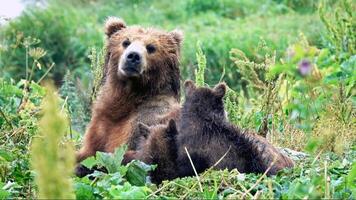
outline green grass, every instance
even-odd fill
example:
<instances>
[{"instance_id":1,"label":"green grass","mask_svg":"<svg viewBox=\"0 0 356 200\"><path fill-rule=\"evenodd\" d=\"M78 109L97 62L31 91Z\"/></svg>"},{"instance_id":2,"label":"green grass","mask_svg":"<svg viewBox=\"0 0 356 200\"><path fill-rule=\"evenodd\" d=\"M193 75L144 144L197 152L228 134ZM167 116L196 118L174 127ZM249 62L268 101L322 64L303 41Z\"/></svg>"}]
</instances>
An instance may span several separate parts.
<instances>
[{"instance_id":1,"label":"green grass","mask_svg":"<svg viewBox=\"0 0 356 200\"><path fill-rule=\"evenodd\" d=\"M185 0L172 4L168 1L156 1L84 1L73 4L72 1L50 1L49 6L45 8L34 7L27 9L23 15L13 20L6 26L0 28L0 43L3 47L1 52L2 62L0 66L0 75L20 80L24 73L21 67L25 65L24 59L16 59L25 56L26 50L23 43L28 36L39 40L29 48L38 46L47 50L47 54L42 61L44 66L50 66L53 62L58 66L49 72L49 77L55 79L58 86L68 70L72 71L72 76L79 77L84 80L89 79L87 72L91 62L87 57L90 47L102 48L104 39L103 35L103 23L108 16L120 16L130 25L137 24L144 26L153 26L168 30L179 28L186 33L183 45L181 69L184 77L189 78L195 68L195 61L196 43L200 40L204 52L207 56L207 83L213 84L217 82L224 67L226 68L226 80L232 88L240 89L240 83L232 74L236 74L228 53L231 48L238 48L243 50L250 58L259 59L255 51L260 38L264 38L272 48L278 52L278 57L289 44L294 42L300 32L305 33L312 44L321 45L320 35L326 33L318 17L316 12L312 12L301 14L295 11L285 3L268 0L251 1L245 0L200 1L196 0ZM38 78L43 75L43 72L36 72L34 77ZM58 22L51 25L52 21Z\"/></svg>"},{"instance_id":2,"label":"green grass","mask_svg":"<svg viewBox=\"0 0 356 200\"><path fill-rule=\"evenodd\" d=\"M306 197L311 198L350 198L348 190L354 186L347 185L348 178L353 179L350 170L352 164L352 160L355 156L355 152L351 150L351 154L347 154L343 162L340 158L332 154L324 154L322 158L311 156L304 157L296 162L296 167L292 170L286 170L273 177L266 177L265 175L247 174L242 174L235 170L230 171L216 171L212 170L200 175L200 181L203 186L203 192L198 188L198 180L194 177L179 179L169 182L164 182L156 191L151 194L151 197L178 198L197 198L212 199L221 198L233 199L250 198L270 199L274 198L283 199L298 199ZM326 181L330 178L330 182Z\"/></svg>"}]
</instances>

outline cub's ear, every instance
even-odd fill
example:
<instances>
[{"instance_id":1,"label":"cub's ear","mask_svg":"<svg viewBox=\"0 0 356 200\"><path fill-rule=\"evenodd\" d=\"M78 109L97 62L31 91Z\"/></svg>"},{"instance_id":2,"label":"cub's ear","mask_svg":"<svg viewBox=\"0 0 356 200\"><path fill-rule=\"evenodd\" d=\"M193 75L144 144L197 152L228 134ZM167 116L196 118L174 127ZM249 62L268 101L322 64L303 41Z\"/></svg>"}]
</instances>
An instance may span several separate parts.
<instances>
[{"instance_id":1,"label":"cub's ear","mask_svg":"<svg viewBox=\"0 0 356 200\"><path fill-rule=\"evenodd\" d=\"M213 91L217 96L221 98L224 97L225 93L226 93L227 87L225 83L220 83L214 87Z\"/></svg>"},{"instance_id":2,"label":"cub's ear","mask_svg":"<svg viewBox=\"0 0 356 200\"><path fill-rule=\"evenodd\" d=\"M184 35L182 31L178 29L174 29L173 31L169 32L169 34L175 41L180 48L182 42L184 38Z\"/></svg>"},{"instance_id":3,"label":"cub's ear","mask_svg":"<svg viewBox=\"0 0 356 200\"><path fill-rule=\"evenodd\" d=\"M139 130L140 136L145 137L143 138L147 139L150 133L150 128L146 125L140 122L138 124L138 128Z\"/></svg>"},{"instance_id":4,"label":"cub's ear","mask_svg":"<svg viewBox=\"0 0 356 200\"><path fill-rule=\"evenodd\" d=\"M125 23L122 19L115 17L108 17L105 23L105 33L109 39L114 33L115 33L127 27Z\"/></svg>"},{"instance_id":5,"label":"cub's ear","mask_svg":"<svg viewBox=\"0 0 356 200\"><path fill-rule=\"evenodd\" d=\"M174 138L178 133L177 127L176 126L176 122L172 119L171 119L168 124L166 131L166 136L169 138Z\"/></svg>"},{"instance_id":6,"label":"cub's ear","mask_svg":"<svg viewBox=\"0 0 356 200\"><path fill-rule=\"evenodd\" d=\"M193 81L189 80L187 80L186 82L185 80L184 87L185 93L186 95L190 95L195 91L196 87Z\"/></svg>"}]
</instances>

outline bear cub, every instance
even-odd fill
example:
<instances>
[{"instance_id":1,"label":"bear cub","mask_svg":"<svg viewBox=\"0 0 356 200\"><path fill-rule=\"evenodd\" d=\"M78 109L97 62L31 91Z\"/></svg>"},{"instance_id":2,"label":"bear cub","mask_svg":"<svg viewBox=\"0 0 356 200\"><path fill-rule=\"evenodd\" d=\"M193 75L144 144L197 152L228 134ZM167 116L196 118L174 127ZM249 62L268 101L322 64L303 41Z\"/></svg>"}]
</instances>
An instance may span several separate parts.
<instances>
[{"instance_id":1,"label":"bear cub","mask_svg":"<svg viewBox=\"0 0 356 200\"><path fill-rule=\"evenodd\" d=\"M217 163L219 159L223 158L215 167L215 169L227 169L231 170L235 168L240 172L245 173L263 173L270 168L266 175L274 175L280 170L287 167L293 167L293 161L281 153L264 138L255 134L240 130L239 128L228 122L224 109L223 98L226 92L226 85L223 83L219 84L212 89L201 87L196 87L192 81L186 81L184 87L186 96L181 113L180 122L178 126L179 134L177 137L178 155L177 163L180 177L194 175L194 172L186 153L185 148L186 148L198 173L202 172Z\"/></svg>"},{"instance_id":2,"label":"bear cub","mask_svg":"<svg viewBox=\"0 0 356 200\"><path fill-rule=\"evenodd\" d=\"M172 118L167 125L160 124L148 127L148 126L142 123L139 124L139 131L141 138L137 138L139 139L138 149L134 151L132 150L126 152L124 156L123 164L126 164L133 160L139 160L144 162L147 164L156 164L157 168L153 171L150 174L153 183L160 183L164 180L169 180L173 179L177 177L176 162L177 156L176 135L178 134L175 121Z\"/></svg>"}]
</instances>

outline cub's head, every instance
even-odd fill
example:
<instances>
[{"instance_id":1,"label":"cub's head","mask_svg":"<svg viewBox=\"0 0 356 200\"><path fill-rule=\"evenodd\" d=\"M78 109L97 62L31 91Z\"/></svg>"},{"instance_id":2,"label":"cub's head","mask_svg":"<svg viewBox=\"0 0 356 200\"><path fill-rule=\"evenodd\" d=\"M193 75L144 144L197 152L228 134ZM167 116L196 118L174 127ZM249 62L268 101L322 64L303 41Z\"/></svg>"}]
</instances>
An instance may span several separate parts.
<instances>
[{"instance_id":1,"label":"cub's head","mask_svg":"<svg viewBox=\"0 0 356 200\"><path fill-rule=\"evenodd\" d=\"M148 126L142 123L138 123L138 128L141 135L140 143L137 151L127 151L124 157L124 163L127 163L134 159L142 161L148 164L157 164L157 168L151 173L152 181L159 184L162 180L175 178L176 174L176 166L175 162L177 158L177 151L176 138L178 131L174 120L170 120L167 125L162 124L148 127Z\"/></svg>"},{"instance_id":2,"label":"cub's head","mask_svg":"<svg viewBox=\"0 0 356 200\"><path fill-rule=\"evenodd\" d=\"M138 149L138 157L141 157L141 160L151 164L159 162L167 162L175 157L176 149L175 138L178 133L176 126L175 120L170 120L167 125L162 124L149 127L139 122L139 127L142 137L146 138L145 142L140 145Z\"/></svg>"},{"instance_id":3,"label":"cub's head","mask_svg":"<svg viewBox=\"0 0 356 200\"><path fill-rule=\"evenodd\" d=\"M225 118L226 115L224 109L223 98L226 92L227 88L226 83L219 83L212 89L205 87L197 87L193 81L189 80L184 83L185 97L185 101L183 105L183 113L192 112L204 118L211 118L212 115Z\"/></svg>"},{"instance_id":4,"label":"cub's head","mask_svg":"<svg viewBox=\"0 0 356 200\"><path fill-rule=\"evenodd\" d=\"M183 33L177 30L168 32L152 28L145 28L138 26L127 26L123 20L113 17L107 19L105 26L105 31L107 38L107 45L106 72L121 80L134 79L142 79L149 80L165 78L164 83L156 83L159 84L167 84L170 80L167 79L176 79L179 81L179 61L180 48L183 37Z\"/></svg>"}]
</instances>

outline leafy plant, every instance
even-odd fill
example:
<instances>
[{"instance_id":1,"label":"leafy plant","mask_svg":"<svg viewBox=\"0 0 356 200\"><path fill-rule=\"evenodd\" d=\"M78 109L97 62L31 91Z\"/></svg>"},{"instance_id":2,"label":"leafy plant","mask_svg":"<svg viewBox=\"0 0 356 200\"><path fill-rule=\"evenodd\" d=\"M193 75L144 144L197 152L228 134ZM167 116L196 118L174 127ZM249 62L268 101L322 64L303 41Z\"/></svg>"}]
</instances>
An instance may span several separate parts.
<instances>
[{"instance_id":1,"label":"leafy plant","mask_svg":"<svg viewBox=\"0 0 356 200\"><path fill-rule=\"evenodd\" d=\"M91 71L93 76L92 89L91 98L91 102L93 102L95 100L100 87L102 84L104 77L105 73L104 66L104 59L105 51L106 51L104 48L102 49L98 52L97 51L94 47L93 49L92 47L91 54L89 57L91 61Z\"/></svg>"},{"instance_id":2,"label":"leafy plant","mask_svg":"<svg viewBox=\"0 0 356 200\"><path fill-rule=\"evenodd\" d=\"M148 195L152 191L144 184L148 183L148 172L154 170L154 166L150 166L135 160L125 166L120 165L123 159L123 156L128 146L124 146L120 148L117 148L113 154L101 152L97 152L95 157L90 157L82 162L83 165L89 168L104 169L107 173L95 170L92 174L80 179L76 177L76 195L78 199L91 197L100 198L142 198ZM88 177L90 176L94 178L91 182Z\"/></svg>"},{"instance_id":3,"label":"leafy plant","mask_svg":"<svg viewBox=\"0 0 356 200\"><path fill-rule=\"evenodd\" d=\"M79 139L79 137L84 134L86 125L89 121L91 116L90 109L89 95L85 95L80 89L80 86L73 79L69 71L68 71L66 75L64 76L64 80L62 85L59 90L61 98L65 100L65 110L69 113L70 127L70 134L73 139Z\"/></svg>"},{"instance_id":4,"label":"leafy plant","mask_svg":"<svg viewBox=\"0 0 356 200\"><path fill-rule=\"evenodd\" d=\"M257 63L249 60L243 52L237 49L232 49L230 53L231 58L238 68L243 80L250 84L247 86L253 87L260 92L255 92L255 95L261 95L254 98L258 99L260 108L257 112L258 116L256 116L259 124L258 131L261 135L266 136L268 132L268 126L272 120L270 116L278 110L277 106L279 102L278 95L277 95L281 85L282 80L284 77L283 73L276 78L270 78L266 75L269 70L269 68L275 64L276 55L275 50L272 54L268 53L271 51L267 46L264 40L261 39L259 46L259 51L265 52L264 59L261 63ZM248 97L250 96L248 92L244 95Z\"/></svg>"},{"instance_id":5,"label":"leafy plant","mask_svg":"<svg viewBox=\"0 0 356 200\"><path fill-rule=\"evenodd\" d=\"M338 56L337 59L343 59L355 54L356 52L356 46L355 25L354 14L353 9L355 9L355 5L349 0L340 0L336 5L334 9L333 15L327 13L325 2L326 1L322 1L319 7L319 14L320 18L328 31L327 39L332 43L333 50L335 50Z\"/></svg>"},{"instance_id":6,"label":"leafy plant","mask_svg":"<svg viewBox=\"0 0 356 200\"><path fill-rule=\"evenodd\" d=\"M198 67L195 72L196 82L197 85L200 86L204 86L205 81L204 80L204 76L206 65L206 58L201 48L199 43L197 43L198 49L197 53L196 54L197 61L198 63Z\"/></svg>"},{"instance_id":7,"label":"leafy plant","mask_svg":"<svg viewBox=\"0 0 356 200\"><path fill-rule=\"evenodd\" d=\"M7 191L8 198L22 198L34 195L34 191L33 174L30 169L29 154L29 145L32 139L38 130L37 126L39 109L38 108L45 93L45 89L34 82L31 82L28 87L30 91L28 94L28 101L24 104L23 104L25 80L16 83L12 80L5 80L0 78L0 108L1 112L0 121L0 130L1 134L0 139L0 182L3 183L3 189Z\"/></svg>"}]
</instances>

